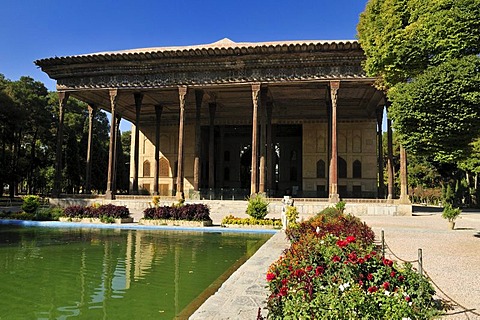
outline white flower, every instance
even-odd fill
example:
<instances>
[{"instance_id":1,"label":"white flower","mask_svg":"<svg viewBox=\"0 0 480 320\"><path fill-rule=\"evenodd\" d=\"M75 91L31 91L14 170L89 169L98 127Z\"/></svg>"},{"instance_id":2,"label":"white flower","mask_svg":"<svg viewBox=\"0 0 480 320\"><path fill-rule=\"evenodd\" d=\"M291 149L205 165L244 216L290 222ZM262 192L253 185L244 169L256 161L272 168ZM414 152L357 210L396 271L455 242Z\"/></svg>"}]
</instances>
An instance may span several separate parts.
<instances>
[{"instance_id":1,"label":"white flower","mask_svg":"<svg viewBox=\"0 0 480 320\"><path fill-rule=\"evenodd\" d=\"M387 296L391 295L389 294L391 293L387 290L386 289L384 294Z\"/></svg>"},{"instance_id":2,"label":"white flower","mask_svg":"<svg viewBox=\"0 0 480 320\"><path fill-rule=\"evenodd\" d=\"M350 285L347 281L347 283L343 284L340 285L339 288L342 292L346 289L350 287Z\"/></svg>"},{"instance_id":3,"label":"white flower","mask_svg":"<svg viewBox=\"0 0 480 320\"><path fill-rule=\"evenodd\" d=\"M409 317L403 317L402 320L413 320Z\"/></svg>"}]
</instances>

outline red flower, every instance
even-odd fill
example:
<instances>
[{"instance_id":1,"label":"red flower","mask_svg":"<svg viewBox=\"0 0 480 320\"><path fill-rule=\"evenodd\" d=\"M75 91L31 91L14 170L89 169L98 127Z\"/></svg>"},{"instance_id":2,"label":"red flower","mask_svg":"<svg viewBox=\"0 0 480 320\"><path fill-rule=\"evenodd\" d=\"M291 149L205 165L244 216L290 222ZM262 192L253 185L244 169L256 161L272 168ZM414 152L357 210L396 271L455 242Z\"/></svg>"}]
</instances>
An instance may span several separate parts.
<instances>
[{"instance_id":1,"label":"red flower","mask_svg":"<svg viewBox=\"0 0 480 320\"><path fill-rule=\"evenodd\" d=\"M368 260L372 257L370 256L372 255L369 254L365 255L364 259L365 257L365 260Z\"/></svg>"},{"instance_id":2,"label":"red flower","mask_svg":"<svg viewBox=\"0 0 480 320\"><path fill-rule=\"evenodd\" d=\"M287 279L282 279L281 282L283 286L287 286L286 285L288 281Z\"/></svg>"},{"instance_id":3,"label":"red flower","mask_svg":"<svg viewBox=\"0 0 480 320\"><path fill-rule=\"evenodd\" d=\"M313 268L313 267L309 265L310 266L307 266L305 270L307 271L305 272L310 272Z\"/></svg>"},{"instance_id":4,"label":"red flower","mask_svg":"<svg viewBox=\"0 0 480 320\"><path fill-rule=\"evenodd\" d=\"M410 302L411 300L410 296L406 296L405 299L407 302Z\"/></svg>"},{"instance_id":5,"label":"red flower","mask_svg":"<svg viewBox=\"0 0 480 320\"><path fill-rule=\"evenodd\" d=\"M402 280L403 282L405 278L403 277L405 276L400 275L398 276L398 280L402 282Z\"/></svg>"},{"instance_id":6,"label":"red flower","mask_svg":"<svg viewBox=\"0 0 480 320\"><path fill-rule=\"evenodd\" d=\"M362 280L359 280L358 282L360 286L364 286L362 285L364 284Z\"/></svg>"},{"instance_id":7,"label":"red flower","mask_svg":"<svg viewBox=\"0 0 480 320\"><path fill-rule=\"evenodd\" d=\"M315 276L317 276L317 277L322 274L323 274L324 270L325 269L321 266L317 266L315 270Z\"/></svg>"},{"instance_id":8,"label":"red flower","mask_svg":"<svg viewBox=\"0 0 480 320\"><path fill-rule=\"evenodd\" d=\"M303 269L297 269L295 272L295 276L299 278L303 276L305 273Z\"/></svg>"},{"instance_id":9,"label":"red flower","mask_svg":"<svg viewBox=\"0 0 480 320\"><path fill-rule=\"evenodd\" d=\"M383 258L383 264L387 266L392 267L393 265L393 261L388 259Z\"/></svg>"},{"instance_id":10,"label":"red flower","mask_svg":"<svg viewBox=\"0 0 480 320\"><path fill-rule=\"evenodd\" d=\"M266 276L266 280L269 281L271 281L275 279L276 275L274 273L268 272Z\"/></svg>"},{"instance_id":11,"label":"red flower","mask_svg":"<svg viewBox=\"0 0 480 320\"><path fill-rule=\"evenodd\" d=\"M370 255L373 256L375 256L377 254L376 251L371 251Z\"/></svg>"},{"instance_id":12,"label":"red flower","mask_svg":"<svg viewBox=\"0 0 480 320\"><path fill-rule=\"evenodd\" d=\"M373 276L370 272L367 276L367 280L369 280L369 281L373 280Z\"/></svg>"},{"instance_id":13,"label":"red flower","mask_svg":"<svg viewBox=\"0 0 480 320\"><path fill-rule=\"evenodd\" d=\"M340 257L336 255L332 257L332 261L335 262L339 262L340 261Z\"/></svg>"},{"instance_id":14,"label":"red flower","mask_svg":"<svg viewBox=\"0 0 480 320\"><path fill-rule=\"evenodd\" d=\"M373 293L377 291L378 291L378 287L377 286L373 286L371 287L370 287L367 289L369 293Z\"/></svg>"},{"instance_id":15,"label":"red flower","mask_svg":"<svg viewBox=\"0 0 480 320\"><path fill-rule=\"evenodd\" d=\"M283 286L280 290L278 296L286 296L288 291L287 292L287 287Z\"/></svg>"},{"instance_id":16,"label":"red flower","mask_svg":"<svg viewBox=\"0 0 480 320\"><path fill-rule=\"evenodd\" d=\"M395 271L391 271L390 275L391 277L395 277L396 273Z\"/></svg>"},{"instance_id":17,"label":"red flower","mask_svg":"<svg viewBox=\"0 0 480 320\"><path fill-rule=\"evenodd\" d=\"M348 236L346 239L347 242L350 243L355 241L357 239L353 236Z\"/></svg>"},{"instance_id":18,"label":"red flower","mask_svg":"<svg viewBox=\"0 0 480 320\"><path fill-rule=\"evenodd\" d=\"M383 284L383 288L386 290L388 290L390 286L389 282L384 282Z\"/></svg>"},{"instance_id":19,"label":"red flower","mask_svg":"<svg viewBox=\"0 0 480 320\"><path fill-rule=\"evenodd\" d=\"M365 261L363 258L359 258L358 261L359 264L363 264Z\"/></svg>"},{"instance_id":20,"label":"red flower","mask_svg":"<svg viewBox=\"0 0 480 320\"><path fill-rule=\"evenodd\" d=\"M343 240L338 240L336 243L338 247L342 248L346 246L347 244L348 246L348 242Z\"/></svg>"},{"instance_id":21,"label":"red flower","mask_svg":"<svg viewBox=\"0 0 480 320\"><path fill-rule=\"evenodd\" d=\"M348 256L349 260L353 263L355 263L357 260L357 256L355 252L351 252Z\"/></svg>"}]
</instances>

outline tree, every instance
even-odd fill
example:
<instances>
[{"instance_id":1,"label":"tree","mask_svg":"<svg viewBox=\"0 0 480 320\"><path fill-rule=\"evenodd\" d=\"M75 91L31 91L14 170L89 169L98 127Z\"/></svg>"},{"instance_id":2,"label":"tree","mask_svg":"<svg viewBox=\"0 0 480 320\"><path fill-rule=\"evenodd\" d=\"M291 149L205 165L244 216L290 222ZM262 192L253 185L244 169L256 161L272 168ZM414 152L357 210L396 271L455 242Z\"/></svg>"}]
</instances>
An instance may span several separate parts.
<instances>
[{"instance_id":1,"label":"tree","mask_svg":"<svg viewBox=\"0 0 480 320\"><path fill-rule=\"evenodd\" d=\"M480 57L474 56L468 56L463 58L451 60L440 65L428 69L411 82L398 84L389 91L389 98L393 101L390 112L391 117L394 121L394 127L404 147L415 154L431 157L432 160L445 163L457 161L467 157L470 151L469 145L475 137L480 136L480 87Z\"/></svg>"}]
</instances>

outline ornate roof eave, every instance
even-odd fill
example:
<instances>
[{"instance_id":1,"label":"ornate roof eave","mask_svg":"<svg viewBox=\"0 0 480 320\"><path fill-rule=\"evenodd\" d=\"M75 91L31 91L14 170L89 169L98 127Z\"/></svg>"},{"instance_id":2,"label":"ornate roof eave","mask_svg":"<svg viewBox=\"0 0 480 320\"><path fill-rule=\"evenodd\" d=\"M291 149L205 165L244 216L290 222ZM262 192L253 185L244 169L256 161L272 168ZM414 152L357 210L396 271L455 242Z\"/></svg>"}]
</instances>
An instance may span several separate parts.
<instances>
[{"instance_id":1,"label":"ornate roof eave","mask_svg":"<svg viewBox=\"0 0 480 320\"><path fill-rule=\"evenodd\" d=\"M296 53L320 51L361 50L360 44L355 40L327 41L295 41L273 42L243 43L236 43L227 39L222 40L211 44L194 46L149 48L97 53L40 59L33 62L38 66L45 67L62 64L79 64L109 61L117 61L146 60L170 58L205 57L256 54Z\"/></svg>"}]
</instances>

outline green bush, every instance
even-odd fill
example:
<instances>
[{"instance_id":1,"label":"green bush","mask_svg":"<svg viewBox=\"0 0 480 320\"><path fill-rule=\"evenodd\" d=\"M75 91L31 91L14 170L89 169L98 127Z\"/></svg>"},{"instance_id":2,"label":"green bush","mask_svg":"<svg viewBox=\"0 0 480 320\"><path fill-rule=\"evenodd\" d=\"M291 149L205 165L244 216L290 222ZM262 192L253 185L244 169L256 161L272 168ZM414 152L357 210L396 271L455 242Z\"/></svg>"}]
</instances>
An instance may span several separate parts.
<instances>
[{"instance_id":1,"label":"green bush","mask_svg":"<svg viewBox=\"0 0 480 320\"><path fill-rule=\"evenodd\" d=\"M251 217L255 219L264 219L268 212L268 203L264 198L263 196L259 195L253 195L249 198L248 203L248 205L246 211L247 214Z\"/></svg>"},{"instance_id":2,"label":"green bush","mask_svg":"<svg viewBox=\"0 0 480 320\"><path fill-rule=\"evenodd\" d=\"M446 204L443 209L442 216L443 218L448 220L450 222L454 222L462 212L460 208L455 208L450 204Z\"/></svg>"},{"instance_id":3,"label":"green bush","mask_svg":"<svg viewBox=\"0 0 480 320\"><path fill-rule=\"evenodd\" d=\"M22 210L27 213L33 213L37 210L40 205L40 199L38 196L32 195L28 195L23 198L23 203L21 207Z\"/></svg>"},{"instance_id":4,"label":"green bush","mask_svg":"<svg viewBox=\"0 0 480 320\"><path fill-rule=\"evenodd\" d=\"M299 215L297 208L294 206L287 206L285 214L286 214L287 220L287 225L289 226L293 226L297 224L297 220Z\"/></svg>"}]
</instances>

